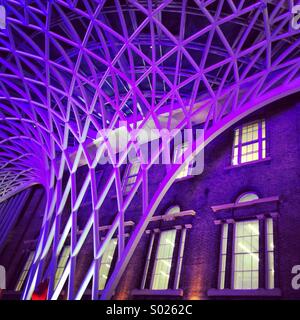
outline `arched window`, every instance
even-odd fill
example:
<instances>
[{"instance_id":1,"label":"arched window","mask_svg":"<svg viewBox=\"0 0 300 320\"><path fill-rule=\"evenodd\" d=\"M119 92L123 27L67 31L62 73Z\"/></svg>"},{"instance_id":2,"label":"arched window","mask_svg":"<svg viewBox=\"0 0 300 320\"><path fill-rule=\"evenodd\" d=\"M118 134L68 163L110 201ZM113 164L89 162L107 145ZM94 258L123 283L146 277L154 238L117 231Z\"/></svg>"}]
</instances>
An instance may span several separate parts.
<instances>
[{"instance_id":1,"label":"arched window","mask_svg":"<svg viewBox=\"0 0 300 320\"><path fill-rule=\"evenodd\" d=\"M248 193L243 193L243 194L239 196L236 202L237 203L241 203L253 201L259 199L258 195L256 193L250 192L246 192Z\"/></svg>"},{"instance_id":2,"label":"arched window","mask_svg":"<svg viewBox=\"0 0 300 320\"><path fill-rule=\"evenodd\" d=\"M177 213L181 212L180 211L180 207L177 205L171 207L166 211L165 215L171 215Z\"/></svg>"}]
</instances>

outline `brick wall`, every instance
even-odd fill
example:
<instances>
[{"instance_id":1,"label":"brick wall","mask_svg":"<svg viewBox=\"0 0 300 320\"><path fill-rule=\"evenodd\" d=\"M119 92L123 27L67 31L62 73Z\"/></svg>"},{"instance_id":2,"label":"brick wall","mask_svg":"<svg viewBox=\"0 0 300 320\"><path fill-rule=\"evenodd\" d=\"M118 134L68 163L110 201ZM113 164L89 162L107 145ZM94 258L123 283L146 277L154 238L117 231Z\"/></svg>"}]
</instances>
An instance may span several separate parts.
<instances>
[{"instance_id":1,"label":"brick wall","mask_svg":"<svg viewBox=\"0 0 300 320\"><path fill-rule=\"evenodd\" d=\"M239 218L248 213L246 209L224 211L216 214L212 211L211 206L235 202L236 198L243 192L254 191L261 197L280 196L280 202L274 207L265 207L259 206L251 210L253 215L277 210L280 215L276 218L275 229L276 281L284 298L300 298L300 291L293 290L290 283L292 278L291 270L294 265L300 264L300 187L299 182L300 168L299 164L300 154L299 134L300 130L300 105L294 95L271 105L242 120L239 124L261 118L265 118L267 128L267 145L269 160L255 164L232 168L230 165L234 126L226 131L208 145L205 151L205 168L202 174L186 180L175 182L158 207L156 214L161 216L170 207L176 204L183 210L194 210L197 216L178 219L172 224L192 224L192 228L187 231L187 235L181 275L180 288L184 291L183 299L208 299L207 290L217 287L221 227L213 222L217 219ZM13 270L20 269L20 253L25 250L24 239L34 239L36 230L40 225L40 215L35 215L36 223L29 223L31 213L41 211L41 191L37 190L35 198L31 201L26 213L9 238L7 246L0 256L0 262L10 269L9 282L12 277ZM133 299L132 290L140 287L149 243L149 235L145 234L132 257L116 291L114 299ZM76 287L77 289L92 260L92 244L90 238L81 251L77 260L76 277ZM113 213L118 211L113 187L99 212L102 226L113 222ZM130 206L126 214L126 220L137 222L142 210L141 203L141 193L139 190L135 200ZM165 174L163 167L157 166L156 170L151 170L149 178L150 184L150 195L154 193ZM78 220L82 229L90 213L90 205L85 205L79 210ZM150 223L148 229L159 228L168 228L169 222ZM99 183L105 183L108 172L104 172ZM130 226L126 232L133 231ZM24 235L19 239L18 234Z\"/></svg>"}]
</instances>

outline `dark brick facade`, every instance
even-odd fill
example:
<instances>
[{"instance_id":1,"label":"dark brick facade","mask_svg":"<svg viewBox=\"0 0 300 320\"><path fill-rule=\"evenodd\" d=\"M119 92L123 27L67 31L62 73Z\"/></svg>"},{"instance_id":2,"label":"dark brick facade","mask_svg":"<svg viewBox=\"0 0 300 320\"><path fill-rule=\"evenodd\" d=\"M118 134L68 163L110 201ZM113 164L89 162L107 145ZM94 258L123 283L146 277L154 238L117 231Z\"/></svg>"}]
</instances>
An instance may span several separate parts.
<instances>
[{"instance_id":1,"label":"dark brick facade","mask_svg":"<svg viewBox=\"0 0 300 320\"><path fill-rule=\"evenodd\" d=\"M156 214L163 215L172 205L179 205L181 210L194 210L196 215L177 219L169 222L151 222L148 229L167 229L176 225L192 225L192 228L187 230L187 234L179 288L183 290L183 299L216 299L207 295L209 289L217 288L218 277L221 225L214 222L232 219L238 221L245 218L263 214L278 213L274 220L275 236L275 287L281 289L281 298L300 298L300 291L294 290L291 285L292 275L292 266L300 264L300 183L300 145L299 141L300 131L300 103L297 103L297 96L292 96L264 108L242 120L240 124L262 118L266 119L267 141L267 159L257 163L236 167L231 167L231 157L233 137L233 130L238 123L226 131L208 145L205 151L205 168L201 175L175 182L158 207ZM12 290L16 284L24 253L28 249L29 243L24 241L33 240L41 223L41 216L44 199L41 200L41 190L36 189L34 195L19 222L11 233L6 245L0 252L0 263L8 269L8 289ZM132 295L132 290L140 287L143 275L150 235L145 234L139 244L116 291L114 299L146 299L146 297ZM262 198L279 196L279 201L245 208L225 210L215 213L210 207L235 202L238 196L247 191L254 191ZM76 277L78 286L92 259L92 247L90 238L77 259ZM112 224L113 214L117 209L114 199L114 190L111 190L100 212L101 225ZM133 201L126 214L126 220L136 222L142 211L141 201ZM154 192L165 171L159 166L150 175L150 194ZM88 203L78 212L78 220L81 228L85 225L90 207ZM106 180L106 173L103 172L100 183ZM133 227L127 227L125 231L130 233ZM137 197L142 197L139 190ZM262 278L259 283L264 283ZM177 247L179 241L177 236Z\"/></svg>"}]
</instances>

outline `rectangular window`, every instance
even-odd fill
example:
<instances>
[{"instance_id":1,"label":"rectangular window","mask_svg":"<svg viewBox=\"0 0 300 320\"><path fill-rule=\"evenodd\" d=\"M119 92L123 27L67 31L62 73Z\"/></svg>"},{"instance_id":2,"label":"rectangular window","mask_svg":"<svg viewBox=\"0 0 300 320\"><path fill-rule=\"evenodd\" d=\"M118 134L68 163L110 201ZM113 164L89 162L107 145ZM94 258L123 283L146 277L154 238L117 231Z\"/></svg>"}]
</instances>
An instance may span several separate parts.
<instances>
[{"instance_id":1,"label":"rectangular window","mask_svg":"<svg viewBox=\"0 0 300 320\"><path fill-rule=\"evenodd\" d=\"M274 241L273 226L273 222L272 218L268 218L266 221L266 244L267 272L267 288L270 289L274 289Z\"/></svg>"},{"instance_id":2,"label":"rectangular window","mask_svg":"<svg viewBox=\"0 0 300 320\"><path fill-rule=\"evenodd\" d=\"M246 124L235 130L233 152L232 161L232 165L237 165L254 161L264 159L266 158L266 131L265 120L261 120L248 124Z\"/></svg>"},{"instance_id":3,"label":"rectangular window","mask_svg":"<svg viewBox=\"0 0 300 320\"><path fill-rule=\"evenodd\" d=\"M257 289L259 285L259 221L248 221L244 222L239 222L235 224L234 249L234 289Z\"/></svg>"},{"instance_id":4,"label":"rectangular window","mask_svg":"<svg viewBox=\"0 0 300 320\"><path fill-rule=\"evenodd\" d=\"M184 160L183 158L183 154L187 151L188 147L188 142L183 142L185 143L176 146L174 150L174 154L173 161L175 163L181 164ZM186 177L189 175L190 175L191 169L194 166L195 160L185 164L179 173L178 172L177 179L178 179Z\"/></svg>"},{"instance_id":5,"label":"rectangular window","mask_svg":"<svg viewBox=\"0 0 300 320\"><path fill-rule=\"evenodd\" d=\"M63 273L70 255L70 246L65 246L61 255L57 268L55 275L55 280L54 287L56 288L57 285Z\"/></svg>"},{"instance_id":6,"label":"rectangular window","mask_svg":"<svg viewBox=\"0 0 300 320\"><path fill-rule=\"evenodd\" d=\"M102 291L105 287L106 282L108 278L109 273L113 259L115 252L115 251L117 244L117 239L111 239L108 244L105 250L101 259L99 271L99 282L98 289Z\"/></svg>"},{"instance_id":7,"label":"rectangular window","mask_svg":"<svg viewBox=\"0 0 300 320\"><path fill-rule=\"evenodd\" d=\"M21 290L26 279L30 268L32 264L34 257L34 253L32 250L29 255L26 262L20 277L16 287L15 290L15 291L19 291Z\"/></svg>"},{"instance_id":8,"label":"rectangular window","mask_svg":"<svg viewBox=\"0 0 300 320\"><path fill-rule=\"evenodd\" d=\"M171 268L174 249L176 236L176 230L170 230L161 232L154 266L151 289L156 290L163 290L168 289L169 284L169 280Z\"/></svg>"},{"instance_id":9,"label":"rectangular window","mask_svg":"<svg viewBox=\"0 0 300 320\"><path fill-rule=\"evenodd\" d=\"M259 288L259 275L263 273L265 274L266 281L265 286L266 289L275 289L275 284L274 249L274 233L273 220L267 217L263 225L264 220L254 220L237 222L234 224L233 233L230 230L227 223L222 226L222 231L220 251L218 289L225 289L225 278L229 277L231 281L231 288L234 289L246 290ZM230 257L232 257L232 264L231 269L227 275L226 260ZM265 262L264 270L260 270L261 266L259 262L260 254ZM265 242L265 251L261 252L260 243ZM259 229L265 224L265 229L262 234ZM232 246L228 246L229 241L232 242ZM232 248L229 252L227 249Z\"/></svg>"},{"instance_id":10,"label":"rectangular window","mask_svg":"<svg viewBox=\"0 0 300 320\"><path fill-rule=\"evenodd\" d=\"M137 158L137 160L133 161L133 163L129 164L126 170L125 179L124 177L124 182L123 186L125 194L129 193L131 190L133 186L136 181L139 172L140 166L140 162Z\"/></svg>"},{"instance_id":11,"label":"rectangular window","mask_svg":"<svg viewBox=\"0 0 300 320\"><path fill-rule=\"evenodd\" d=\"M223 224L222 227L222 234L220 256L220 262L219 271L220 269L219 276L219 289L224 289L225 287L225 283L226 263L227 250L228 234L228 224Z\"/></svg>"}]
</instances>

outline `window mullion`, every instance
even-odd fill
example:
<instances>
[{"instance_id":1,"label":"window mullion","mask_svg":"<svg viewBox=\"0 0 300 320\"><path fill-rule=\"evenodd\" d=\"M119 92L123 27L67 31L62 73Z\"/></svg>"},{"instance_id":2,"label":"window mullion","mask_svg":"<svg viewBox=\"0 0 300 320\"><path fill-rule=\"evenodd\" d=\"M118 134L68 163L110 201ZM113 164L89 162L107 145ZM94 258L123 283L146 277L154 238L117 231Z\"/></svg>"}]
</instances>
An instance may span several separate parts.
<instances>
[{"instance_id":1,"label":"window mullion","mask_svg":"<svg viewBox=\"0 0 300 320\"><path fill-rule=\"evenodd\" d=\"M266 261L266 249L267 251L266 244L266 230L265 219L260 218L259 221L259 288L266 288Z\"/></svg>"},{"instance_id":2,"label":"window mullion","mask_svg":"<svg viewBox=\"0 0 300 320\"><path fill-rule=\"evenodd\" d=\"M262 159L263 158L262 155L263 142L261 141L263 141L262 136L262 121L259 121L258 124L258 145L259 159Z\"/></svg>"},{"instance_id":3,"label":"window mullion","mask_svg":"<svg viewBox=\"0 0 300 320\"><path fill-rule=\"evenodd\" d=\"M234 238L235 230L235 223L229 223L228 226L228 231L227 250L226 264L225 273L225 288L229 289L233 288L233 284L234 266L234 248L235 236Z\"/></svg>"},{"instance_id":4,"label":"window mullion","mask_svg":"<svg viewBox=\"0 0 300 320\"><path fill-rule=\"evenodd\" d=\"M239 129L239 134L238 149L238 164L241 164L242 156L242 146L243 148L242 139L243 133L243 129L242 125Z\"/></svg>"},{"instance_id":5,"label":"window mullion","mask_svg":"<svg viewBox=\"0 0 300 320\"><path fill-rule=\"evenodd\" d=\"M186 237L186 230L185 226L182 230L181 228L180 241L178 251L178 257L176 266L176 270L174 282L174 288L175 290L179 288L180 276L181 273L183 256L185 243Z\"/></svg>"},{"instance_id":6,"label":"window mullion","mask_svg":"<svg viewBox=\"0 0 300 320\"><path fill-rule=\"evenodd\" d=\"M153 287L153 286L155 275L156 270L158 261L158 254L160 246L161 237L161 233L159 233L157 248L156 248L154 264L152 273L150 283L150 289L154 288Z\"/></svg>"},{"instance_id":7,"label":"window mullion","mask_svg":"<svg viewBox=\"0 0 300 320\"><path fill-rule=\"evenodd\" d=\"M147 258L144 270L141 286L141 289L145 289L146 282L149 268L151 258L153 247L155 237L155 233L153 232L151 232L150 244L149 245L147 256Z\"/></svg>"}]
</instances>

